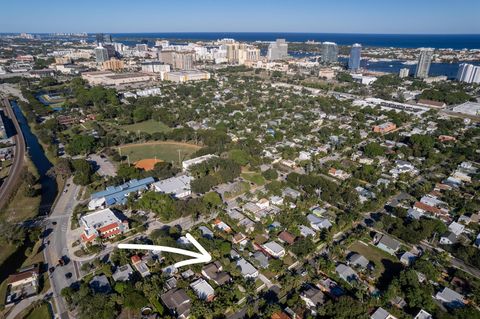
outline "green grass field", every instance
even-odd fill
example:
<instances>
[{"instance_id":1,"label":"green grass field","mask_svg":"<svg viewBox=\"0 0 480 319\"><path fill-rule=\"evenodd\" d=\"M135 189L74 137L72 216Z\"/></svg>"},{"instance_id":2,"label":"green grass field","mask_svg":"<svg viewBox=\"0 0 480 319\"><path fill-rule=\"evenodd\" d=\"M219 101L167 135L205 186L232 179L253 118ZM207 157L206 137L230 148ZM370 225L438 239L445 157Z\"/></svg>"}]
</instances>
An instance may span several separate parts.
<instances>
[{"instance_id":1,"label":"green grass field","mask_svg":"<svg viewBox=\"0 0 480 319\"><path fill-rule=\"evenodd\" d=\"M179 151L180 153L180 160L182 161L189 158L195 152L201 148L200 146L185 143L169 142L150 142L152 143L131 144L119 147L119 151L122 156L128 156L131 163L144 159L154 158L165 161L174 163L178 165L179 157Z\"/></svg>"},{"instance_id":2,"label":"green grass field","mask_svg":"<svg viewBox=\"0 0 480 319\"><path fill-rule=\"evenodd\" d=\"M158 132L167 132L171 130L168 126L163 123L159 121L152 120L148 120L148 121L141 122L129 125L126 125L122 126L123 129L130 132L138 132L136 131L152 134Z\"/></svg>"},{"instance_id":3,"label":"green grass field","mask_svg":"<svg viewBox=\"0 0 480 319\"><path fill-rule=\"evenodd\" d=\"M386 270L382 262L382 259L387 259L393 262L393 263L397 263L398 261L397 259L385 252L374 246L370 245L366 245L362 242L356 240L349 248L350 251L356 252L362 255L370 261L375 264L375 270L374 272L376 276L380 276Z\"/></svg>"},{"instance_id":4,"label":"green grass field","mask_svg":"<svg viewBox=\"0 0 480 319\"><path fill-rule=\"evenodd\" d=\"M40 306L36 308L31 310L25 318L28 319L45 319L52 318L52 313L47 303L45 303Z\"/></svg>"},{"instance_id":5,"label":"green grass field","mask_svg":"<svg viewBox=\"0 0 480 319\"><path fill-rule=\"evenodd\" d=\"M248 181L252 182L259 186L261 186L265 184L266 182L265 178L260 174L259 173L251 172L246 172L241 174L241 177Z\"/></svg>"}]
</instances>

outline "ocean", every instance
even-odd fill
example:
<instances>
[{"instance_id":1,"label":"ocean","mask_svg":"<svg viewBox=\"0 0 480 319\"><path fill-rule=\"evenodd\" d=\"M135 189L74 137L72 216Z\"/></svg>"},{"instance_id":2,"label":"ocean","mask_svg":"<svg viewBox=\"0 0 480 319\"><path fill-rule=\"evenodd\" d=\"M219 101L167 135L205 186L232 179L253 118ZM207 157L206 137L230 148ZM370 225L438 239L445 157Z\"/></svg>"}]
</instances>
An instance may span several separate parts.
<instances>
[{"instance_id":1,"label":"ocean","mask_svg":"<svg viewBox=\"0 0 480 319\"><path fill-rule=\"evenodd\" d=\"M188 32L184 33L116 33L112 34L113 39L128 44L147 42L152 45L154 40L160 38L183 40L214 40L224 38L233 38L239 41L272 41L278 38L284 38L288 41L293 42L303 42L311 40L318 42L330 41L335 42L340 45L350 45L354 43L359 43L364 46L373 47L387 47L410 48L429 47L447 49L480 49L480 34L467 34L463 35L459 34L449 35L430 35L382 34L351 34L329 33L271 33L261 32L257 33L245 32Z\"/></svg>"}]
</instances>

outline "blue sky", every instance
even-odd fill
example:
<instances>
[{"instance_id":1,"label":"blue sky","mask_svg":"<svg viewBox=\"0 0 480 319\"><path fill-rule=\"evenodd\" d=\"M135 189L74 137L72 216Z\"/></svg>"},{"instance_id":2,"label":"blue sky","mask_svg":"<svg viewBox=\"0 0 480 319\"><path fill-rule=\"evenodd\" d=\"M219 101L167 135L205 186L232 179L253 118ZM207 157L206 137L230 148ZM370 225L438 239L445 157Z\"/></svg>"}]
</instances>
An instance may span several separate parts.
<instances>
[{"instance_id":1,"label":"blue sky","mask_svg":"<svg viewBox=\"0 0 480 319\"><path fill-rule=\"evenodd\" d=\"M309 32L332 33L421 33L432 34L461 33L480 34L480 0L315 0L195 0L84 0L80 1L64 0L2 0L0 4L0 32L180 32Z\"/></svg>"}]
</instances>

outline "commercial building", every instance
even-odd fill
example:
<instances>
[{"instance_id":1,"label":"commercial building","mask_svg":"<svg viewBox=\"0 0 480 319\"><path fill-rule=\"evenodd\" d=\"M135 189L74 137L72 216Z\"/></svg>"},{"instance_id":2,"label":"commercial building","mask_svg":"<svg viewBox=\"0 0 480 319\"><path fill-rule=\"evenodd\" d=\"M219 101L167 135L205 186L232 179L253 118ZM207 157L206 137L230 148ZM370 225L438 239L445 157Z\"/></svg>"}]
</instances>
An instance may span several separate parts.
<instances>
[{"instance_id":1,"label":"commercial building","mask_svg":"<svg viewBox=\"0 0 480 319\"><path fill-rule=\"evenodd\" d=\"M156 192L160 192L166 194L170 194L179 199L187 197L191 195L191 189L190 184L193 179L191 176L183 175L178 177L173 177L159 181L153 184L153 186Z\"/></svg>"},{"instance_id":2,"label":"commercial building","mask_svg":"<svg viewBox=\"0 0 480 319\"><path fill-rule=\"evenodd\" d=\"M20 270L18 272L9 276L7 280L8 285L6 293L6 298L5 303L8 304L15 303L22 299L30 297L37 294L39 286L39 266L36 264Z\"/></svg>"},{"instance_id":3,"label":"commercial building","mask_svg":"<svg viewBox=\"0 0 480 319\"><path fill-rule=\"evenodd\" d=\"M421 49L415 74L415 77L423 79L428 77L431 64L434 52L434 49L430 48L425 48Z\"/></svg>"},{"instance_id":4,"label":"commercial building","mask_svg":"<svg viewBox=\"0 0 480 319\"><path fill-rule=\"evenodd\" d=\"M124 69L124 62L120 60L116 59L110 59L110 60L103 62L102 66L103 70L118 71L120 71Z\"/></svg>"},{"instance_id":5,"label":"commercial building","mask_svg":"<svg viewBox=\"0 0 480 319\"><path fill-rule=\"evenodd\" d=\"M117 74L110 71L95 71L93 72L86 72L82 73L82 78L86 80L90 85L96 85L115 86L119 85L136 83L141 82L147 82L155 79L155 76L153 75L142 73L125 73Z\"/></svg>"},{"instance_id":6,"label":"commercial building","mask_svg":"<svg viewBox=\"0 0 480 319\"><path fill-rule=\"evenodd\" d=\"M151 177L147 177L147 178L139 180L134 179L124 184L117 186L110 186L106 188L106 190L95 193L91 195L91 199L88 205L89 209L92 210L102 207L125 204L130 193L143 191L149 188L149 187L155 180Z\"/></svg>"},{"instance_id":7,"label":"commercial building","mask_svg":"<svg viewBox=\"0 0 480 319\"><path fill-rule=\"evenodd\" d=\"M360 44L356 43L357 44L353 44L352 49L351 47L350 55L348 63L348 68L351 70L355 70L353 71L360 69L361 53L362 47Z\"/></svg>"},{"instance_id":8,"label":"commercial building","mask_svg":"<svg viewBox=\"0 0 480 319\"><path fill-rule=\"evenodd\" d=\"M100 45L94 50L95 54L95 59L97 63L102 63L108 60L109 58L107 49Z\"/></svg>"},{"instance_id":9,"label":"commercial building","mask_svg":"<svg viewBox=\"0 0 480 319\"><path fill-rule=\"evenodd\" d=\"M279 60L288 58L288 44L285 39L277 39L277 40L269 45L267 55L268 60Z\"/></svg>"},{"instance_id":10,"label":"commercial building","mask_svg":"<svg viewBox=\"0 0 480 319\"><path fill-rule=\"evenodd\" d=\"M196 165L214 158L217 158L217 156L213 154L209 154L183 161L182 163L182 167L184 171L187 171L191 166Z\"/></svg>"},{"instance_id":11,"label":"commercial building","mask_svg":"<svg viewBox=\"0 0 480 319\"><path fill-rule=\"evenodd\" d=\"M168 49L170 50L164 50L159 53L159 61L171 65L172 69L183 70L193 70L193 66L195 51L177 51Z\"/></svg>"},{"instance_id":12,"label":"commercial building","mask_svg":"<svg viewBox=\"0 0 480 319\"><path fill-rule=\"evenodd\" d=\"M480 83L480 66L476 66L472 64L463 63L459 65L459 68L457 76L457 80L461 82L472 83Z\"/></svg>"},{"instance_id":13,"label":"commercial building","mask_svg":"<svg viewBox=\"0 0 480 319\"><path fill-rule=\"evenodd\" d=\"M206 80L210 79L210 73L205 71L195 70L187 70L185 71L179 71L166 73L164 76L164 80L166 80L178 83L182 83L190 81L195 81Z\"/></svg>"},{"instance_id":14,"label":"commercial building","mask_svg":"<svg viewBox=\"0 0 480 319\"><path fill-rule=\"evenodd\" d=\"M171 69L169 64L166 64L160 61L151 61L147 62L143 62L141 65L141 71L147 73L161 73L170 72L170 68Z\"/></svg>"},{"instance_id":15,"label":"commercial building","mask_svg":"<svg viewBox=\"0 0 480 319\"><path fill-rule=\"evenodd\" d=\"M84 229L84 231L81 236L83 242L89 242L93 241L96 237L105 238L110 238L122 233L128 230L128 221L124 218L110 209L109 208L100 210L81 217L80 222Z\"/></svg>"},{"instance_id":16,"label":"commercial building","mask_svg":"<svg viewBox=\"0 0 480 319\"><path fill-rule=\"evenodd\" d=\"M338 58L338 47L336 43L330 42L323 42L321 46L321 48L322 62L328 64L337 62Z\"/></svg>"},{"instance_id":17,"label":"commercial building","mask_svg":"<svg viewBox=\"0 0 480 319\"><path fill-rule=\"evenodd\" d=\"M474 102L466 102L453 108L452 111L458 113L474 116L480 116L480 103Z\"/></svg>"}]
</instances>

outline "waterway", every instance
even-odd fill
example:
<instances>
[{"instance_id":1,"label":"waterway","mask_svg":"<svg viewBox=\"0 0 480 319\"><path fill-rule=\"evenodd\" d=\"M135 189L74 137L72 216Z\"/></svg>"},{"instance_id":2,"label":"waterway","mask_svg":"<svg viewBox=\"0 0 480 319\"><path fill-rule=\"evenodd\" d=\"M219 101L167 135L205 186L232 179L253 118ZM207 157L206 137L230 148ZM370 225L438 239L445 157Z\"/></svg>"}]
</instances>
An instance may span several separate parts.
<instances>
[{"instance_id":1,"label":"waterway","mask_svg":"<svg viewBox=\"0 0 480 319\"><path fill-rule=\"evenodd\" d=\"M31 160L36 167L40 177L39 181L41 185L41 201L39 214L42 215L48 214L55 200L58 189L57 183L55 179L47 175L48 170L54 166L48 159L42 146L39 142L37 137L32 133L27 120L16 101L11 101L11 104L24 136L26 142L28 154Z\"/></svg>"}]
</instances>

